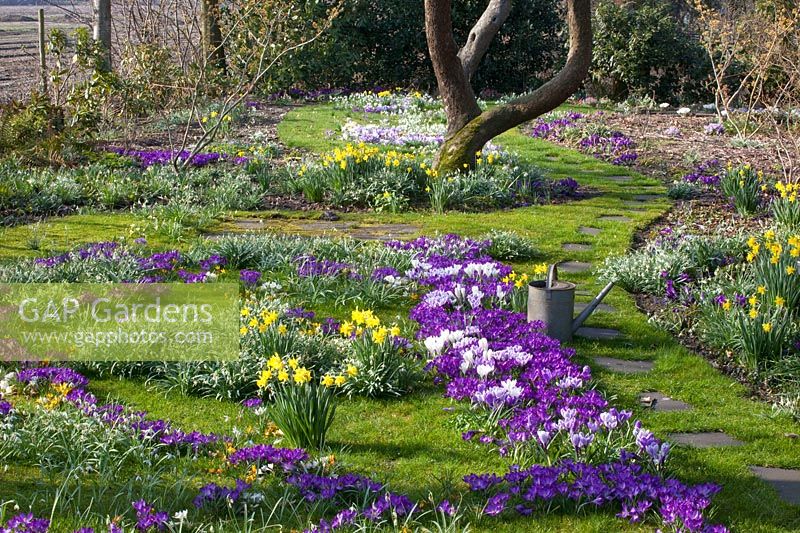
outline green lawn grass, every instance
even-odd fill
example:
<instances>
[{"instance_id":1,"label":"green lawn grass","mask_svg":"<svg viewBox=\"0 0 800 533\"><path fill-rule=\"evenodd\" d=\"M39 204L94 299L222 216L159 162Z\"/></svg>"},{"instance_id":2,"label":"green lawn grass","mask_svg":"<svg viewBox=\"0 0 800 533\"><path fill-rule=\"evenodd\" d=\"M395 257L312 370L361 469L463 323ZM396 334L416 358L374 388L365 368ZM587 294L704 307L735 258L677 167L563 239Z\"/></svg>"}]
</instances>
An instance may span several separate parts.
<instances>
[{"instance_id":1,"label":"green lawn grass","mask_svg":"<svg viewBox=\"0 0 800 533\"><path fill-rule=\"evenodd\" d=\"M800 432L800 427L785 416L774 415L768 405L749 398L745 388L714 370L707 361L681 347L669 334L650 325L629 295L616 288L605 300L618 310L613 313L595 313L587 324L619 329L624 335L615 341L575 340L576 360L592 365L597 385L619 407L628 408L661 438L674 431L722 430L746 443L743 447L711 449L675 448L670 464L674 474L687 483L714 481L724 487L716 499L716 519L741 532L800 531L800 508L781 503L775 491L749 474L748 465L800 468L800 443L783 435ZM638 194L664 193L664 188L656 181L572 151L510 131L497 141L557 177L572 176L595 195L565 204L528 207L489 213L450 213L438 216L422 211L402 214L346 213L341 217L362 224L401 222L417 225L419 234L454 232L477 237L492 229L512 229L534 240L543 255L538 261L580 260L599 265L608 254L621 254L630 246L635 230L657 219L669 206L667 199L643 203L640 209L624 204ZM340 462L359 472L373 475L420 499L428 495L457 497L465 485L459 480L466 472L501 471L503 462L489 451L463 442L449 423L451 416L440 390L429 385L400 400L383 401L360 399L342 402L329 438ZM187 429L223 432L246 423L237 405L149 391L134 381L94 380L91 388L100 396L108 395L171 420ZM474 531L588 531L594 532L651 530L631 526L607 512L574 513L567 511L502 520L481 520L474 524ZM282 140L293 149L324 151L339 143L324 131L333 130L345 114L326 106L308 106L291 111L279 128ZM655 360L655 370L643 375L622 375L604 371L593 365L592 356ZM638 406L637 394L654 389L694 406L690 412L654 413ZM66 224L74 240L91 240L100 234L89 218L68 217L50 222L44 226ZM591 272L561 276L579 284L579 288L595 293L604 285ZM592 251L576 253L562 251L563 242L591 243ZM624 215L632 219L631 223L598 221L601 215ZM583 225L602 229L599 236L585 236L576 231ZM109 225L102 233L103 240L121 234L122 228ZM291 218L280 219L278 230L297 231ZM606 177L630 174L634 181L619 184ZM0 250L4 256L23 254L13 247ZM520 272L532 269L532 262L515 265ZM235 216L260 217L266 213L239 213ZM31 472L18 472L23 478Z\"/></svg>"}]
</instances>

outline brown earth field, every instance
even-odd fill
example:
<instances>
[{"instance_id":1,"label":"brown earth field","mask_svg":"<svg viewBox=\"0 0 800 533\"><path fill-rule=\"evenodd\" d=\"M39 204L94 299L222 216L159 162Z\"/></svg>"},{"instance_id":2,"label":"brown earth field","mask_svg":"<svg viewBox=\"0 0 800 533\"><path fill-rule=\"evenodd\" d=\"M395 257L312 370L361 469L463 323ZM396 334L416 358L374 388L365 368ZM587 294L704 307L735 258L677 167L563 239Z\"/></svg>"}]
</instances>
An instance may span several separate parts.
<instances>
[{"instance_id":1,"label":"brown earth field","mask_svg":"<svg viewBox=\"0 0 800 533\"><path fill-rule=\"evenodd\" d=\"M12 99L25 99L38 84L38 33L37 12L40 7L45 10L45 31L47 35L51 29L58 28L69 33L82 24L68 11L77 10L85 18L90 15L89 6L79 4L75 6L69 5L60 6L54 5L0 5L0 102Z\"/></svg>"}]
</instances>

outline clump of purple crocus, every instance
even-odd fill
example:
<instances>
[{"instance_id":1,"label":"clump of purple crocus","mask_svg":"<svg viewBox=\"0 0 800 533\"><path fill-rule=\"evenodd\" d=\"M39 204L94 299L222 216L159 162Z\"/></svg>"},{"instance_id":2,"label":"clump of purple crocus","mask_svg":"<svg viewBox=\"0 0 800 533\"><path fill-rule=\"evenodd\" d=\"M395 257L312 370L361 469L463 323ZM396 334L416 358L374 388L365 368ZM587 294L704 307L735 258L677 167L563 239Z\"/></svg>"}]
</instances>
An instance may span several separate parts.
<instances>
[{"instance_id":1,"label":"clump of purple crocus","mask_svg":"<svg viewBox=\"0 0 800 533\"><path fill-rule=\"evenodd\" d=\"M247 286L252 286L257 284L261 277L261 272L253 270L242 269L240 272L240 280Z\"/></svg>"},{"instance_id":2,"label":"clump of purple crocus","mask_svg":"<svg viewBox=\"0 0 800 533\"><path fill-rule=\"evenodd\" d=\"M87 386L89 381L86 377L71 368L46 366L48 367L36 367L24 369L17 372L16 377L17 381L23 384L34 386L67 384L77 388L83 388Z\"/></svg>"},{"instance_id":3,"label":"clump of purple crocus","mask_svg":"<svg viewBox=\"0 0 800 533\"><path fill-rule=\"evenodd\" d=\"M251 489L251 485L240 479L236 479L234 488L230 488L213 483L210 483L200 488L198 495L193 499L193 505L197 508L216 507L224 507L230 504L235 504L247 490Z\"/></svg>"},{"instance_id":4,"label":"clump of purple crocus","mask_svg":"<svg viewBox=\"0 0 800 533\"><path fill-rule=\"evenodd\" d=\"M0 533L46 533L50 525L50 520L36 517L31 513L21 513L9 518L4 525L0 524Z\"/></svg>"},{"instance_id":5,"label":"clump of purple crocus","mask_svg":"<svg viewBox=\"0 0 800 533\"><path fill-rule=\"evenodd\" d=\"M214 163L226 161L232 162L237 165L243 165L248 163L250 159L246 157L236 156L230 156L227 154L216 152L202 152L192 155L190 150L163 150L159 149L151 150L135 150L118 147L110 147L107 151L131 158L138 162L139 166L144 169L157 165L166 165L170 164L175 160L181 164L188 160L190 165L194 167L203 167Z\"/></svg>"},{"instance_id":6,"label":"clump of purple crocus","mask_svg":"<svg viewBox=\"0 0 800 533\"><path fill-rule=\"evenodd\" d=\"M342 275L350 277L352 279L362 279L362 277L356 270L355 265L326 259L321 259L311 255L304 255L296 258L298 276L303 277L315 277L319 276L334 277Z\"/></svg>"},{"instance_id":7,"label":"clump of purple crocus","mask_svg":"<svg viewBox=\"0 0 800 533\"><path fill-rule=\"evenodd\" d=\"M618 131L613 131L608 136L604 136L597 134L593 134L580 140L579 145L581 150L590 154L597 158L606 160L616 165L629 165L634 163L637 159L638 155L635 151L635 143L631 138Z\"/></svg>"},{"instance_id":8,"label":"clump of purple crocus","mask_svg":"<svg viewBox=\"0 0 800 533\"><path fill-rule=\"evenodd\" d=\"M136 513L136 523L135 527L137 531L144 532L155 530L161 531L165 529L169 519L168 513L161 511L158 512L144 500L141 499L132 503L132 505Z\"/></svg>"},{"instance_id":9,"label":"clump of purple crocus","mask_svg":"<svg viewBox=\"0 0 800 533\"><path fill-rule=\"evenodd\" d=\"M541 506L571 501L581 505L618 505L624 518L639 522L650 508L664 522L696 532L707 526L703 512L709 506L711 497L719 488L713 485L688 486L659 474L670 451L670 444L658 440L637 421L631 423L631 413L612 409L599 392L591 387L590 367L581 367L570 361L575 352L564 348L541 332L542 323L529 323L523 314L496 308L497 296L505 290L497 281L508 273L507 267L479 254L468 259L436 254L437 243L423 243L406 277L431 286L431 290L411 312L411 318L420 323L419 336L431 356L428 368L436 373L436 381L445 384L447 397L468 402L473 409L506 410L494 428L481 433L470 431L463 438L495 447L500 455L536 447L546 452L555 445L576 459L561 459L549 466L536 465L524 471L513 466L505 476L473 474L464 479L475 490L486 492L485 514L498 515L510 508L525 516ZM632 439L617 450L616 455L598 463L588 461L595 441L607 442L606 435L631 430ZM458 249L451 241L447 247Z\"/></svg>"},{"instance_id":10,"label":"clump of purple crocus","mask_svg":"<svg viewBox=\"0 0 800 533\"><path fill-rule=\"evenodd\" d=\"M691 183L701 183L705 185L714 186L720 183L722 168L718 159L711 159L698 164L694 167L692 171L683 176L682 180Z\"/></svg>"},{"instance_id":11,"label":"clump of purple crocus","mask_svg":"<svg viewBox=\"0 0 800 533\"><path fill-rule=\"evenodd\" d=\"M263 405L263 400L260 398L251 398L244 400L242 403L243 407L248 408L255 408L259 407Z\"/></svg>"},{"instance_id":12,"label":"clump of purple crocus","mask_svg":"<svg viewBox=\"0 0 800 533\"><path fill-rule=\"evenodd\" d=\"M584 118L583 114L576 112L570 112L562 117L549 120L541 118L537 119L536 123L531 132L531 135L536 138L547 139L560 139L562 134L565 129L576 127L578 121Z\"/></svg>"}]
</instances>

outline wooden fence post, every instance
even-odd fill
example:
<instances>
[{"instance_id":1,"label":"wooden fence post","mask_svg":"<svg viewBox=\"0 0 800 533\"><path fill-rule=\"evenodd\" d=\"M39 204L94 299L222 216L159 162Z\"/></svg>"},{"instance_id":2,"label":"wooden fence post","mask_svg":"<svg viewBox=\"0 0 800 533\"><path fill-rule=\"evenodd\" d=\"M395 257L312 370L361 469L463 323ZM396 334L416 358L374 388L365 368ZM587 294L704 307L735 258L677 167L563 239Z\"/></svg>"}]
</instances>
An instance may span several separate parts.
<instances>
[{"instance_id":1,"label":"wooden fence post","mask_svg":"<svg viewBox=\"0 0 800 533\"><path fill-rule=\"evenodd\" d=\"M47 75L46 52L45 33L44 10L45 9L41 8L38 11L38 39L39 51L40 89L43 94L47 94Z\"/></svg>"}]
</instances>

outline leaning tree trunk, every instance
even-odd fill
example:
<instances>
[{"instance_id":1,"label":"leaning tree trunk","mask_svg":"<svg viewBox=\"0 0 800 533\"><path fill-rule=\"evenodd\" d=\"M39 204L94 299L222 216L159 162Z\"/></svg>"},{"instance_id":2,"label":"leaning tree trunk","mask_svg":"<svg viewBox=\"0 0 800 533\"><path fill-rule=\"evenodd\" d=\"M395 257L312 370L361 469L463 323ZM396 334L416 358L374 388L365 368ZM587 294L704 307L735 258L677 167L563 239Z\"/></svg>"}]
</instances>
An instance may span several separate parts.
<instances>
[{"instance_id":1,"label":"leaning tree trunk","mask_svg":"<svg viewBox=\"0 0 800 533\"><path fill-rule=\"evenodd\" d=\"M202 48L207 64L211 65L223 71L226 71L226 60L223 43L223 38L220 26L220 11L219 0L201 0L201 28Z\"/></svg>"},{"instance_id":2,"label":"leaning tree trunk","mask_svg":"<svg viewBox=\"0 0 800 533\"><path fill-rule=\"evenodd\" d=\"M97 67L100 72L110 72L112 64L111 59L111 0L93 0L93 38L101 46L101 55Z\"/></svg>"},{"instance_id":3,"label":"leaning tree trunk","mask_svg":"<svg viewBox=\"0 0 800 533\"><path fill-rule=\"evenodd\" d=\"M475 167L476 155L488 141L506 131L556 108L578 89L587 75L591 62L591 50L592 42L590 0L567 0L567 21L570 37L569 53L564 67L551 79L533 92L482 112L478 106L453 39L450 0L425 0L426 32L430 55L446 114L448 126L445 140L436 157L435 166L440 174ZM486 32L496 33L497 29L494 25L486 25ZM473 31L480 28L477 24Z\"/></svg>"}]
</instances>

